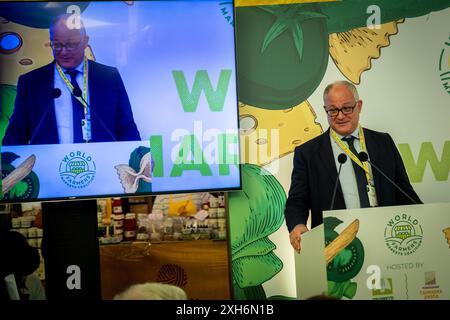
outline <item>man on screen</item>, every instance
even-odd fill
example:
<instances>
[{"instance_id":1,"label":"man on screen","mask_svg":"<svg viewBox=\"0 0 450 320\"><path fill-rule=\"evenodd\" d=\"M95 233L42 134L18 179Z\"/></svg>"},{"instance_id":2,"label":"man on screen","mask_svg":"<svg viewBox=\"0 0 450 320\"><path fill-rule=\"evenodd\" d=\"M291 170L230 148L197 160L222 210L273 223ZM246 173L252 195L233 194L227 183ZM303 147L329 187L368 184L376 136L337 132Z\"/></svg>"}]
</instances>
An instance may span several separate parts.
<instances>
[{"instance_id":1,"label":"man on screen","mask_svg":"<svg viewBox=\"0 0 450 320\"><path fill-rule=\"evenodd\" d=\"M324 92L324 109L327 114L330 127L326 132L296 148L294 156L294 165L290 190L285 209L285 216L291 244L296 251L301 251L301 234L307 231L306 223L311 209L312 228L322 223L322 212L326 210L360 208L378 206L389 206L422 203L410 183L402 160L393 140L389 134L378 132L361 127L359 123L359 117L362 107L362 102L354 85L346 81L338 81L327 86ZM342 164L337 191L333 200L334 190L338 175L338 168ZM383 174L393 181L398 187L394 186Z\"/></svg>"},{"instance_id":2,"label":"man on screen","mask_svg":"<svg viewBox=\"0 0 450 320\"><path fill-rule=\"evenodd\" d=\"M141 140L133 116L130 103L121 77L117 69L89 60L85 56L85 49L88 45L89 39L81 19L73 20L74 15L66 14L57 17L52 22L50 28L50 41L55 61L49 64L25 74L19 77L14 110L3 140L3 145L52 144L65 144L89 142L132 141Z\"/></svg>"}]
</instances>

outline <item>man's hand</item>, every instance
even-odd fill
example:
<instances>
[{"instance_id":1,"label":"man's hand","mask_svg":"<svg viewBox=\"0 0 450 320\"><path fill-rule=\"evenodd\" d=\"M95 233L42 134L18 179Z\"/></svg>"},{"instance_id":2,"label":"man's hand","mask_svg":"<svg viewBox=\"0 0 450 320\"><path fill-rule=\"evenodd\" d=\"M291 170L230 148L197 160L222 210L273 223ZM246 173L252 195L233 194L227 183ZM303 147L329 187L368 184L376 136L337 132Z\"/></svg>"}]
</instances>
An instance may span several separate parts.
<instances>
[{"instance_id":1,"label":"man's hand","mask_svg":"<svg viewBox=\"0 0 450 320\"><path fill-rule=\"evenodd\" d=\"M290 242L295 251L300 252L301 248L300 241L301 243L301 236L303 233L308 231L308 228L303 224L298 224L300 225L296 225L294 229L290 232L289 236L290 238Z\"/></svg>"}]
</instances>

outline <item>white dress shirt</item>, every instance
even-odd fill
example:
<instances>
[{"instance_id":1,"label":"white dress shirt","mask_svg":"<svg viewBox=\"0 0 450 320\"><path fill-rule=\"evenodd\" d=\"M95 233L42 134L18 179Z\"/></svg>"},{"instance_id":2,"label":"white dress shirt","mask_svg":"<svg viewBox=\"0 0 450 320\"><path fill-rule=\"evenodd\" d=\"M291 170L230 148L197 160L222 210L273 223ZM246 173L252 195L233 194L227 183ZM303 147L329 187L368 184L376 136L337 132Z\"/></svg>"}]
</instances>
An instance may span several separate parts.
<instances>
[{"instance_id":1,"label":"white dress shirt","mask_svg":"<svg viewBox=\"0 0 450 320\"><path fill-rule=\"evenodd\" d=\"M61 96L54 100L55 108L56 123L58 134L60 144L70 144L74 142L73 125L73 116L71 92L60 75L55 64L54 69L54 88L59 88L61 91ZM76 79L79 86L83 91L83 79L84 59L75 69L79 71ZM61 67L61 68L64 73L67 69ZM67 75L68 80L70 81L70 77L71 76ZM89 97L89 89L88 91L88 99Z\"/></svg>"},{"instance_id":2,"label":"white dress shirt","mask_svg":"<svg viewBox=\"0 0 450 320\"><path fill-rule=\"evenodd\" d=\"M347 209L360 208L360 199L357 185L356 178L353 167L351 158L349 156L346 162L342 166L340 175L339 179L344 198L345 204ZM331 144L337 171L340 164L337 159L339 154L344 153L343 151L337 144L332 137L330 132ZM361 152L361 146L359 138L359 132L358 128L350 135L356 138L354 141L354 146L357 152ZM337 136L341 139L348 136L342 136L336 132ZM369 166L369 171L372 177L370 165ZM344 145L348 142L343 141ZM368 153L367 149L365 153Z\"/></svg>"}]
</instances>

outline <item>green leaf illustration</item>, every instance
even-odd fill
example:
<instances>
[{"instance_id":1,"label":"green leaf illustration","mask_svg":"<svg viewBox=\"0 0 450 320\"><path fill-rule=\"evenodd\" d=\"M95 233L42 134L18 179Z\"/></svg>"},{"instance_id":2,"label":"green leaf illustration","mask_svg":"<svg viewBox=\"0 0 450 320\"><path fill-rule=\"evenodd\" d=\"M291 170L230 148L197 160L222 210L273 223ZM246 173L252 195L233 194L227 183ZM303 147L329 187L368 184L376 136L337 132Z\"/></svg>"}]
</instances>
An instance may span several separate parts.
<instances>
[{"instance_id":1,"label":"green leaf illustration","mask_svg":"<svg viewBox=\"0 0 450 320\"><path fill-rule=\"evenodd\" d=\"M340 282L328 281L328 295L340 299L344 297L351 299L355 296L357 289L357 283L349 281Z\"/></svg>"},{"instance_id":2,"label":"green leaf illustration","mask_svg":"<svg viewBox=\"0 0 450 320\"><path fill-rule=\"evenodd\" d=\"M242 288L253 287L261 284L275 276L283 267L283 263L272 251L277 247L266 237L279 229L284 219L283 211L286 198L284 190L275 177L260 166L245 164L242 168L243 191L230 193L230 211L236 214L230 219L233 283Z\"/></svg>"},{"instance_id":3,"label":"green leaf illustration","mask_svg":"<svg viewBox=\"0 0 450 320\"><path fill-rule=\"evenodd\" d=\"M232 261L233 279L237 284L241 288L259 285L269 280L274 276L282 269L283 265L282 261L272 252L263 256L253 256L240 258Z\"/></svg>"},{"instance_id":4,"label":"green leaf illustration","mask_svg":"<svg viewBox=\"0 0 450 320\"><path fill-rule=\"evenodd\" d=\"M284 219L284 206L286 199L286 195L283 188L276 179L266 170L255 165L244 164L242 168L243 190L239 192L234 192L230 194L230 212L237 212L230 221L231 239L232 250L233 254L253 242L268 236L279 229Z\"/></svg>"},{"instance_id":5,"label":"green leaf illustration","mask_svg":"<svg viewBox=\"0 0 450 320\"><path fill-rule=\"evenodd\" d=\"M287 26L277 21L270 29L267 33L264 40L261 51L261 53L263 53L272 41L283 32L287 29Z\"/></svg>"},{"instance_id":6,"label":"green leaf illustration","mask_svg":"<svg viewBox=\"0 0 450 320\"><path fill-rule=\"evenodd\" d=\"M259 286L241 288L238 286L234 286L234 299L239 300L266 300L266 295L261 285L257 285Z\"/></svg>"},{"instance_id":7,"label":"green leaf illustration","mask_svg":"<svg viewBox=\"0 0 450 320\"><path fill-rule=\"evenodd\" d=\"M234 253L233 258L233 259L237 259L248 256L259 256L267 254L276 249L276 247L274 243L267 238L262 238L242 248Z\"/></svg>"},{"instance_id":8,"label":"green leaf illustration","mask_svg":"<svg viewBox=\"0 0 450 320\"><path fill-rule=\"evenodd\" d=\"M20 181L10 190L10 198L12 199L22 197L26 192L28 188L28 186L26 182Z\"/></svg>"},{"instance_id":9,"label":"green leaf illustration","mask_svg":"<svg viewBox=\"0 0 450 320\"><path fill-rule=\"evenodd\" d=\"M296 24L294 27L293 33L294 43L298 53L298 54L301 60L303 56L303 33L302 29L300 25Z\"/></svg>"},{"instance_id":10,"label":"green leaf illustration","mask_svg":"<svg viewBox=\"0 0 450 320\"><path fill-rule=\"evenodd\" d=\"M323 219L324 227L325 229L330 230L334 230L339 224L343 223L343 221L335 217L326 217Z\"/></svg>"},{"instance_id":11,"label":"green leaf illustration","mask_svg":"<svg viewBox=\"0 0 450 320\"><path fill-rule=\"evenodd\" d=\"M319 12L310 11L308 10L302 11L303 6L291 5L285 5L281 6L259 6L258 8L275 16L276 20L267 32L261 48L261 54L265 52L265 51L272 42L285 31L288 30L292 35L298 56L301 60L303 56L303 49L304 45L302 23L303 22L310 19L326 19L327 16Z\"/></svg>"},{"instance_id":12,"label":"green leaf illustration","mask_svg":"<svg viewBox=\"0 0 450 320\"><path fill-rule=\"evenodd\" d=\"M10 117L12 116L16 94L16 87L11 85L5 85L1 84L0 87L0 141L3 140L4 134L8 125Z\"/></svg>"}]
</instances>

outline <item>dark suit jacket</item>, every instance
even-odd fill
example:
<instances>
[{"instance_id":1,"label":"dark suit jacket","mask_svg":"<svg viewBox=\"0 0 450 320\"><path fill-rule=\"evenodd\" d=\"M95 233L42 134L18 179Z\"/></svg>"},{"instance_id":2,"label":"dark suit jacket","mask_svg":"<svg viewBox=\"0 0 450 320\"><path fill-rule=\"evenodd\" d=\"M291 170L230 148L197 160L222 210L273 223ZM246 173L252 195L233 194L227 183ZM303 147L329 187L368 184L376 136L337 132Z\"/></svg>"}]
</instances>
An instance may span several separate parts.
<instances>
[{"instance_id":1,"label":"dark suit jacket","mask_svg":"<svg viewBox=\"0 0 450 320\"><path fill-rule=\"evenodd\" d=\"M337 172L329 134L329 129L325 133L303 144L295 149L291 185L285 209L286 222L289 232L298 224L306 224L309 214L311 209L312 228L322 223L322 211L330 209L333 191L337 176ZM390 135L386 133L378 132L363 128L367 150L370 156L370 160L390 178L394 181L412 198L418 203L422 203L410 184L402 159ZM410 200L378 172L372 167L373 175L379 206L387 206L411 204ZM342 190L339 183L333 209L346 209Z\"/></svg>"},{"instance_id":2,"label":"dark suit jacket","mask_svg":"<svg viewBox=\"0 0 450 320\"><path fill-rule=\"evenodd\" d=\"M54 62L47 65L25 74L19 77L14 110L3 140L3 145L50 144L59 144L53 95L54 81ZM132 141L141 140L133 116L129 100L121 77L116 68L89 61L89 77L88 81L91 112L92 142L123 141Z\"/></svg>"}]
</instances>

